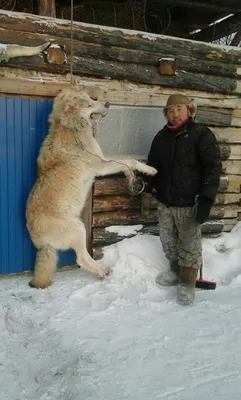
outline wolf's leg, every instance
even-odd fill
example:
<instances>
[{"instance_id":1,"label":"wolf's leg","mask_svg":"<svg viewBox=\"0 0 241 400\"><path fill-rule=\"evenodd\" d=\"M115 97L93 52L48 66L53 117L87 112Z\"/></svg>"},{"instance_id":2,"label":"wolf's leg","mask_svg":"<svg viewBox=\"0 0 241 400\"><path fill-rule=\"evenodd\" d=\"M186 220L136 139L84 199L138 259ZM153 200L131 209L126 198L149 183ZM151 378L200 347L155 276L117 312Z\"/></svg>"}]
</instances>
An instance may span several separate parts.
<instances>
[{"instance_id":1,"label":"wolf's leg","mask_svg":"<svg viewBox=\"0 0 241 400\"><path fill-rule=\"evenodd\" d=\"M103 278L107 275L111 273L111 269L107 267L101 267L89 254L86 247L86 232L84 224L80 219L75 227L75 231L72 230L70 247L74 249L76 253L77 257L77 264L81 267L101 278Z\"/></svg>"},{"instance_id":2,"label":"wolf's leg","mask_svg":"<svg viewBox=\"0 0 241 400\"><path fill-rule=\"evenodd\" d=\"M158 171L154 168L149 166L134 159L112 160L108 160L104 159L104 161L98 164L98 169L96 177L97 176L103 176L111 174L114 174L122 172L127 173L131 170L132 171L136 170L140 172L145 174L154 176L157 172Z\"/></svg>"},{"instance_id":3,"label":"wolf's leg","mask_svg":"<svg viewBox=\"0 0 241 400\"><path fill-rule=\"evenodd\" d=\"M37 250L35 265L34 277L29 283L30 287L41 288L45 288L52 284L52 276L57 264L57 253L56 249L49 245L47 245L42 248Z\"/></svg>"}]
</instances>

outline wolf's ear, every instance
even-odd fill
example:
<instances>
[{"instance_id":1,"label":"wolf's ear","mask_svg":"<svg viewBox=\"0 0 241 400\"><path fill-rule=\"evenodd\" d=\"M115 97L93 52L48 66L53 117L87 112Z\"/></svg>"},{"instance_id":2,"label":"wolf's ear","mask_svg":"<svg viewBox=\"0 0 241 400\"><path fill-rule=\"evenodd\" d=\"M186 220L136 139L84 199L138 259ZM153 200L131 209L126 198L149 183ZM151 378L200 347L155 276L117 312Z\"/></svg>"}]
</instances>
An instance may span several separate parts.
<instances>
[{"instance_id":1,"label":"wolf's ear","mask_svg":"<svg viewBox=\"0 0 241 400\"><path fill-rule=\"evenodd\" d=\"M63 100L67 100L67 98L68 98L70 94L70 90L66 89L62 90L57 96L57 99L62 101Z\"/></svg>"}]
</instances>

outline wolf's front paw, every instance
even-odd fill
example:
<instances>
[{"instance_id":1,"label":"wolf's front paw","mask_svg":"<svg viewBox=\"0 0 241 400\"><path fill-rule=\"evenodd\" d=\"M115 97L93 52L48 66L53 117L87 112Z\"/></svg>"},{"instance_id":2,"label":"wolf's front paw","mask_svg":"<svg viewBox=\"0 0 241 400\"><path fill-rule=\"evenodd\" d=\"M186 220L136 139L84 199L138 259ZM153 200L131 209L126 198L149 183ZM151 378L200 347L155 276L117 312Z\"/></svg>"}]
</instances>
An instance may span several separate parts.
<instances>
[{"instance_id":1,"label":"wolf's front paw","mask_svg":"<svg viewBox=\"0 0 241 400\"><path fill-rule=\"evenodd\" d=\"M101 278L99 279L104 279L105 276L111 274L112 271L111 268L107 267L104 268L99 270L97 274L97 277Z\"/></svg>"},{"instance_id":2,"label":"wolf's front paw","mask_svg":"<svg viewBox=\"0 0 241 400\"><path fill-rule=\"evenodd\" d=\"M152 176L156 175L158 171L154 167L146 166L147 167L146 172L147 175L151 175Z\"/></svg>"}]
</instances>

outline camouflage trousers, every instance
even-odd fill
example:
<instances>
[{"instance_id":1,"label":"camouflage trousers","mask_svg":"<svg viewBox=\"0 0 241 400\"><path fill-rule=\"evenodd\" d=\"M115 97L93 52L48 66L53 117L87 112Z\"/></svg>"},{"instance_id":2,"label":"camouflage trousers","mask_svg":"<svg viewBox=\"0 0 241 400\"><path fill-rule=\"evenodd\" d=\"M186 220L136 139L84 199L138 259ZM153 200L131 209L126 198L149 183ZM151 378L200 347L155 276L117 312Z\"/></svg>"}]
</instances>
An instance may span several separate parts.
<instances>
[{"instance_id":1,"label":"camouflage trousers","mask_svg":"<svg viewBox=\"0 0 241 400\"><path fill-rule=\"evenodd\" d=\"M202 248L201 229L201 225L195 222L195 207L167 207L165 204L158 202L159 233L164 253L169 261L178 261L180 267L191 267L196 269L200 269L202 265Z\"/></svg>"}]
</instances>

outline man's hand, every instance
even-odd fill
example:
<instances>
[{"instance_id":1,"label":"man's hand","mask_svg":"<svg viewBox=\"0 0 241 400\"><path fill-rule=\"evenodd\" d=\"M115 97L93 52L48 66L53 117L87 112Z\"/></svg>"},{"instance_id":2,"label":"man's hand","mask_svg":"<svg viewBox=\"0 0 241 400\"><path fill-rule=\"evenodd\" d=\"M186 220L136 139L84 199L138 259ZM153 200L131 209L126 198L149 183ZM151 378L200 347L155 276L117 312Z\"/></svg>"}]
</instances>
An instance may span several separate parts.
<instances>
[{"instance_id":1,"label":"man's hand","mask_svg":"<svg viewBox=\"0 0 241 400\"><path fill-rule=\"evenodd\" d=\"M204 196L199 196L198 201L197 207L196 218L195 218L197 223L202 224L207 221L208 218L211 210L211 208L214 202L214 200L206 197Z\"/></svg>"}]
</instances>

